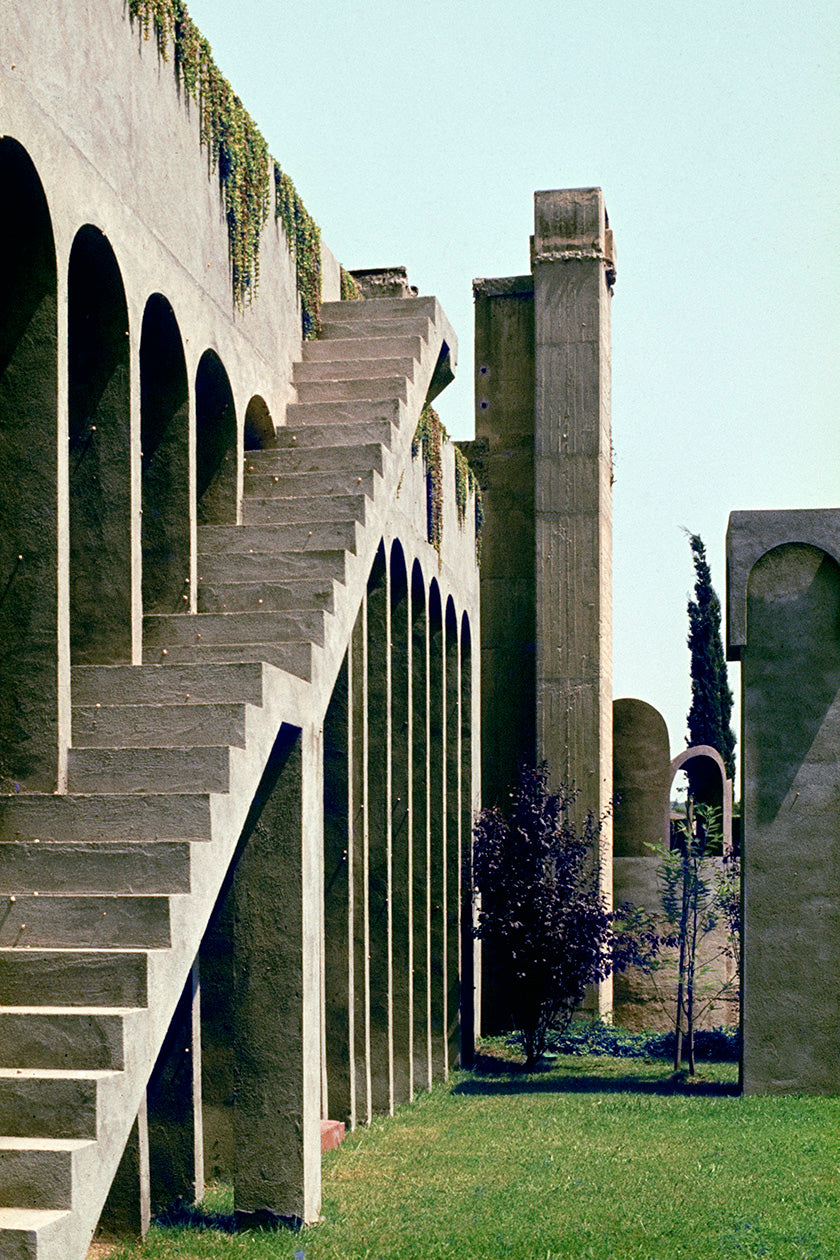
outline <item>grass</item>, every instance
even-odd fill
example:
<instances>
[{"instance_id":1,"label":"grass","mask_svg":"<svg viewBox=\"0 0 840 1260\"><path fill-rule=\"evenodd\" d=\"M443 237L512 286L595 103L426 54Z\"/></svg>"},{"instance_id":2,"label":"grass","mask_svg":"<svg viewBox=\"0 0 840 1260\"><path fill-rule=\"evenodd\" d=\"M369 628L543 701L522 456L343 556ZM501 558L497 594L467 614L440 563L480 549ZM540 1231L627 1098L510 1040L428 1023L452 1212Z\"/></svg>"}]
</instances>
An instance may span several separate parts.
<instances>
[{"instance_id":1,"label":"grass","mask_svg":"<svg viewBox=\"0 0 840 1260\"><path fill-rule=\"evenodd\" d=\"M473 1073L460 1073L390 1119L356 1131L324 1160L324 1223L298 1233L226 1232L204 1226L153 1228L143 1246L116 1248L111 1260L497 1260L753 1260L827 1260L838 1255L837 1222L840 1218L840 1097L739 1098L734 1064L701 1064L695 1082L674 1076L663 1062L564 1056L531 1075L487 1054ZM229 1190L216 1190L207 1206L223 1216L232 1206Z\"/></svg>"}]
</instances>

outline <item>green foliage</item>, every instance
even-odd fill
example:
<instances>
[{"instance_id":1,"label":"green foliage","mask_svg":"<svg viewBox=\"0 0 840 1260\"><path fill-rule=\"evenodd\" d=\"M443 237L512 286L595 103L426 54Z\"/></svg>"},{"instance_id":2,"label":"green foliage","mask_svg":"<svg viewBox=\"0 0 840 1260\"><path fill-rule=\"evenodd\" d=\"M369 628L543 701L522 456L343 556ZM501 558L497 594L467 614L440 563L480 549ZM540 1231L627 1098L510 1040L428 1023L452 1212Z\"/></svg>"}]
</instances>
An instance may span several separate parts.
<instances>
[{"instance_id":1,"label":"green foliage","mask_svg":"<svg viewBox=\"0 0 840 1260\"><path fill-rule=\"evenodd\" d=\"M689 621L688 645L691 653L692 700L688 717L689 745L708 744L721 754L729 778L734 778L734 758L735 736L731 729L732 693L729 686L721 635L721 609L719 599L713 588L703 542L698 535L689 536L695 571L694 599L689 599L687 608ZM694 793L690 761L685 769Z\"/></svg>"},{"instance_id":2,"label":"green foliage","mask_svg":"<svg viewBox=\"0 0 840 1260\"><path fill-rule=\"evenodd\" d=\"M290 178L275 161L273 166L275 190L275 217L282 222L288 245L296 266L297 288L301 301L303 339L313 339L319 335L321 327L321 243L320 230L306 209Z\"/></svg>"},{"instance_id":3,"label":"green foliage","mask_svg":"<svg viewBox=\"0 0 840 1260\"><path fill-rule=\"evenodd\" d=\"M355 278L342 266L340 266L340 296L342 301L351 300L362 300L362 292Z\"/></svg>"},{"instance_id":4,"label":"green foliage","mask_svg":"<svg viewBox=\"0 0 840 1260\"><path fill-rule=\"evenodd\" d=\"M302 203L291 181L270 158L265 139L214 61L209 44L194 23L183 0L128 0L130 18L138 23L145 39L154 34L160 55L166 62L173 53L176 73L188 98L199 106L201 143L206 147L211 170L217 172L225 209L234 302L242 310L254 297L258 288L261 234L270 212L270 166L274 164L275 216L282 219L296 268L297 288L301 300L303 337L316 337L320 329L320 230Z\"/></svg>"},{"instance_id":5,"label":"green foliage","mask_svg":"<svg viewBox=\"0 0 840 1260\"><path fill-rule=\"evenodd\" d=\"M474 826L473 863L474 890L479 899L476 934L491 949L499 996L507 1005L510 1019L520 1036L528 1067L541 1059L549 1029L565 1029L583 1000L588 987L629 966L646 964L658 946L655 935L637 927L628 907L610 912L600 889L598 863L601 821L588 813L580 825L571 812L577 795L566 787L550 793L547 767L522 768L504 814L496 807L483 809Z\"/></svg>"},{"instance_id":6,"label":"green foliage","mask_svg":"<svg viewBox=\"0 0 840 1260\"><path fill-rule=\"evenodd\" d=\"M412 458L422 453L427 483L427 539L435 547L440 557L443 537L443 492L442 447L444 441L450 441L449 436L437 412L427 402L421 413L412 443ZM457 514L460 527L464 526L470 493L474 496L475 514L476 561L480 564L483 511L481 491L474 473L462 451L453 445L455 461L455 490Z\"/></svg>"},{"instance_id":7,"label":"green foliage","mask_svg":"<svg viewBox=\"0 0 840 1260\"><path fill-rule=\"evenodd\" d=\"M581 1018L575 1020L563 1034L548 1036L548 1048L558 1054L609 1056L623 1058L651 1058L674 1059L675 1031L661 1032L648 1030L633 1032L599 1020L592 1021ZM740 1052L740 1030L735 1027L720 1026L715 1028L698 1030L695 1034L695 1051L698 1061L733 1062L738 1060Z\"/></svg>"}]
</instances>

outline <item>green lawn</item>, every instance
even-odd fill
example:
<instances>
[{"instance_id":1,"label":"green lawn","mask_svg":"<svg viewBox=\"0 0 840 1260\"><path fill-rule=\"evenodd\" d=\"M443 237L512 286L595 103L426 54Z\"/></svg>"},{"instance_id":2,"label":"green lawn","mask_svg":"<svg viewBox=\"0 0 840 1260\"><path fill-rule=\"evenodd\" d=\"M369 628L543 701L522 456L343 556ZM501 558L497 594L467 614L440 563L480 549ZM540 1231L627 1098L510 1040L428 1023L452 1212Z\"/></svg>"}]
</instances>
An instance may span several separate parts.
<instances>
[{"instance_id":1,"label":"green lawn","mask_svg":"<svg viewBox=\"0 0 840 1260\"><path fill-rule=\"evenodd\" d=\"M543 1072L527 1076L485 1059L482 1072L460 1073L390 1119L356 1132L324 1160L324 1223L298 1233L226 1233L206 1228L153 1229L142 1247L115 1250L113 1260L201 1260L205 1257L256 1260L375 1260L394 1257L410 1260L674 1260L745 1260L749 1258L827 1260L840 1256L840 1097L738 1098L733 1065L700 1065L696 1083L673 1081L668 1065L634 1060L562 1057ZM217 1190L213 1207L230 1211L230 1200Z\"/></svg>"}]
</instances>

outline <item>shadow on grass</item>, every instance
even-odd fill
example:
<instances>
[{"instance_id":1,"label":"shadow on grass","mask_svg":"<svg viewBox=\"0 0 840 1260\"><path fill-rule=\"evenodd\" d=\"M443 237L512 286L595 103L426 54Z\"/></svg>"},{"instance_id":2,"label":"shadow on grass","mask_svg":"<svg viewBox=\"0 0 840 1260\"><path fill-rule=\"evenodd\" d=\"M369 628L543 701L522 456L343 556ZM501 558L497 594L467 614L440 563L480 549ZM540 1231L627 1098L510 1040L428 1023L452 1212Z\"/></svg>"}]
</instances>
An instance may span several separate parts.
<instances>
[{"instance_id":1,"label":"shadow on grass","mask_svg":"<svg viewBox=\"0 0 840 1260\"><path fill-rule=\"evenodd\" d=\"M708 1081L693 1079L684 1072L675 1073L660 1079L640 1079L637 1074L612 1075L593 1072L589 1066L559 1068L553 1063L545 1064L533 1071L526 1072L524 1065L481 1053L476 1058L471 1079L461 1081L453 1089L453 1094L465 1096L496 1095L511 1095L527 1093L624 1093L657 1096L739 1096L740 1088L737 1082Z\"/></svg>"}]
</instances>

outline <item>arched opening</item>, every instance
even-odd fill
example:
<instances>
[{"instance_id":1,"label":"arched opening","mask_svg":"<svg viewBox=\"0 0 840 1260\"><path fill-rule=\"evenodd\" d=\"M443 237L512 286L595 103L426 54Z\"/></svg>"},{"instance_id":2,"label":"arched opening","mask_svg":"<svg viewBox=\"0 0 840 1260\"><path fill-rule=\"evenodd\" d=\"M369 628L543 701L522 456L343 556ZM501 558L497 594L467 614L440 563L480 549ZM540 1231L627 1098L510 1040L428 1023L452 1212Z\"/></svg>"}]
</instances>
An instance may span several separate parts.
<instances>
[{"instance_id":1,"label":"arched opening","mask_svg":"<svg viewBox=\"0 0 840 1260\"><path fill-rule=\"evenodd\" d=\"M50 790L56 786L58 731L57 646L57 270L52 226L46 198L36 170L25 150L10 137L0 138L0 250L3 281L0 287L0 461L4 474L0 513L0 788Z\"/></svg>"},{"instance_id":2,"label":"arched opening","mask_svg":"<svg viewBox=\"0 0 840 1260\"><path fill-rule=\"evenodd\" d=\"M473 934L472 863L473 791L472 702L472 641L469 617L465 611L460 620L460 774L459 792L460 808L461 916L460 946L461 1032L460 1067L472 1067L475 1039L475 967L476 943Z\"/></svg>"},{"instance_id":3,"label":"arched opening","mask_svg":"<svg viewBox=\"0 0 840 1260\"><path fill-rule=\"evenodd\" d=\"M732 781L727 778L724 763L720 753L710 745L696 745L681 752L670 762L669 799L673 791L674 780L678 773L684 772L688 783L688 790L694 803L707 806L716 811L719 822L719 835L712 836L706 846L707 856L718 856L732 852ZM673 848L675 833L673 820L670 829L670 843ZM702 821L696 820L694 825L702 827Z\"/></svg>"},{"instance_id":4,"label":"arched opening","mask_svg":"<svg viewBox=\"0 0 840 1260\"><path fill-rule=\"evenodd\" d=\"M429 881L429 910L432 1060L433 1075L438 1078L446 1076L448 1057L447 1028L446 957L446 808L446 684L443 612L440 590L437 581L433 579L430 586L428 602L429 642L429 738L428 749L429 781L428 785L430 846Z\"/></svg>"},{"instance_id":5,"label":"arched opening","mask_svg":"<svg viewBox=\"0 0 840 1260\"><path fill-rule=\"evenodd\" d=\"M250 401L246 410L244 424L244 450L263 450L277 447L277 440L275 428L271 415L267 405L262 397L255 395Z\"/></svg>"},{"instance_id":6,"label":"arched opening","mask_svg":"<svg viewBox=\"0 0 840 1260\"><path fill-rule=\"evenodd\" d=\"M412 835L410 767L411 749L411 647L406 563L402 546L395 540L390 550L390 629L391 685L390 714L391 747L390 752L391 774L391 859L389 904L393 966L392 1005L393 1017L394 1100L398 1105L412 1097L413 1064L411 1014L413 1005L411 963L413 939Z\"/></svg>"},{"instance_id":7,"label":"arched opening","mask_svg":"<svg viewBox=\"0 0 840 1260\"><path fill-rule=\"evenodd\" d=\"M237 514L237 467L235 406L229 379L221 360L212 350L206 350L197 368L195 389L196 403L196 494L198 523L216 525L235 524Z\"/></svg>"},{"instance_id":8,"label":"arched opening","mask_svg":"<svg viewBox=\"0 0 840 1260\"><path fill-rule=\"evenodd\" d=\"M165 297L154 293L147 301L143 319L140 348L141 422L143 606L145 613L184 611L189 607L190 539L189 468L189 403L186 364L180 332L172 308Z\"/></svg>"},{"instance_id":9,"label":"arched opening","mask_svg":"<svg viewBox=\"0 0 840 1260\"><path fill-rule=\"evenodd\" d=\"M71 660L75 664L128 662L131 658L130 400L128 314L122 278L111 245L98 229L88 224L77 232L70 255L68 293L68 376L70 522L70 620Z\"/></svg>"},{"instance_id":10,"label":"arched opening","mask_svg":"<svg viewBox=\"0 0 840 1260\"><path fill-rule=\"evenodd\" d=\"M445 950L447 1068L460 1064L460 904L461 900L460 835L460 673L458 621L452 596L447 599L445 611L445 673L444 677L446 714L445 737L445 773L444 904L446 908Z\"/></svg>"}]
</instances>

